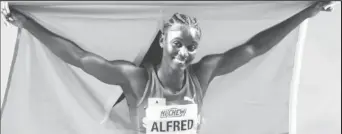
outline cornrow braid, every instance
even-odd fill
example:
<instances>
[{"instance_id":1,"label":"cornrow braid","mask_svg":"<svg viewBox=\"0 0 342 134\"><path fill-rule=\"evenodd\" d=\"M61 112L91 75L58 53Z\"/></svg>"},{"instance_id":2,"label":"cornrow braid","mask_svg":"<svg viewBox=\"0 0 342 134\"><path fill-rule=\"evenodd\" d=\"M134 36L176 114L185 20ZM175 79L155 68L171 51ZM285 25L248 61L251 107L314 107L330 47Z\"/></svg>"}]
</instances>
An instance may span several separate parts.
<instances>
[{"instance_id":1,"label":"cornrow braid","mask_svg":"<svg viewBox=\"0 0 342 134\"><path fill-rule=\"evenodd\" d=\"M185 15L186 14L175 13L167 22L163 24L163 27L162 31L164 35L166 31L167 33L167 30L175 24L177 23L179 24L186 25L190 27L192 27L198 30L200 38L201 36L201 30L198 24L198 22L196 18Z\"/></svg>"}]
</instances>

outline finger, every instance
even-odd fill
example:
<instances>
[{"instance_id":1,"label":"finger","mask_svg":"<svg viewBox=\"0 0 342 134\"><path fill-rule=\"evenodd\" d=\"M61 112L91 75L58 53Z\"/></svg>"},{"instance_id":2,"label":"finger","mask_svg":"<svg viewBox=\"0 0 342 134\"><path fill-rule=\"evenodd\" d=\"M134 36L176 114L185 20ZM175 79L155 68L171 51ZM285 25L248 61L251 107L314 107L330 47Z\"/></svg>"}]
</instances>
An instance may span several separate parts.
<instances>
[{"instance_id":1,"label":"finger","mask_svg":"<svg viewBox=\"0 0 342 134\"><path fill-rule=\"evenodd\" d=\"M5 20L11 23L14 22L15 19L11 17L5 17L7 19Z\"/></svg>"},{"instance_id":2,"label":"finger","mask_svg":"<svg viewBox=\"0 0 342 134\"><path fill-rule=\"evenodd\" d=\"M14 21L15 19L15 17L10 13L6 14L5 15L6 19L9 21Z\"/></svg>"},{"instance_id":3,"label":"finger","mask_svg":"<svg viewBox=\"0 0 342 134\"><path fill-rule=\"evenodd\" d=\"M1 13L5 16L10 13L3 7L1 7Z\"/></svg>"},{"instance_id":4,"label":"finger","mask_svg":"<svg viewBox=\"0 0 342 134\"><path fill-rule=\"evenodd\" d=\"M8 2L3 3L5 4L5 10L8 12L6 13L10 13L10 11L9 7Z\"/></svg>"},{"instance_id":5,"label":"finger","mask_svg":"<svg viewBox=\"0 0 342 134\"><path fill-rule=\"evenodd\" d=\"M8 10L7 12L4 8L1 8L1 13L5 15L8 14Z\"/></svg>"},{"instance_id":6,"label":"finger","mask_svg":"<svg viewBox=\"0 0 342 134\"><path fill-rule=\"evenodd\" d=\"M8 26L10 22L11 24L15 23L14 19L9 17L7 17L3 15L2 14L2 18L5 25Z\"/></svg>"},{"instance_id":7,"label":"finger","mask_svg":"<svg viewBox=\"0 0 342 134\"><path fill-rule=\"evenodd\" d=\"M334 8L332 7L338 4L339 4L341 3L334 1L336 2L330 2L326 4L323 6L324 10L328 10L328 8Z\"/></svg>"},{"instance_id":8,"label":"finger","mask_svg":"<svg viewBox=\"0 0 342 134\"><path fill-rule=\"evenodd\" d=\"M8 20L8 12L7 14L5 10L1 10L1 16L6 20Z\"/></svg>"},{"instance_id":9,"label":"finger","mask_svg":"<svg viewBox=\"0 0 342 134\"><path fill-rule=\"evenodd\" d=\"M2 12L7 14L10 13L9 7L8 6L8 2L1 2L1 6L2 4L1 8Z\"/></svg>"},{"instance_id":10,"label":"finger","mask_svg":"<svg viewBox=\"0 0 342 134\"><path fill-rule=\"evenodd\" d=\"M10 17L10 11L9 13L8 3L6 2L1 1L1 18L3 21L5 25L6 26L10 25L7 23L14 23L14 19Z\"/></svg>"},{"instance_id":11,"label":"finger","mask_svg":"<svg viewBox=\"0 0 342 134\"><path fill-rule=\"evenodd\" d=\"M322 8L322 11L330 12L333 11L334 8L333 7L329 7L327 8Z\"/></svg>"},{"instance_id":12,"label":"finger","mask_svg":"<svg viewBox=\"0 0 342 134\"><path fill-rule=\"evenodd\" d=\"M1 9L1 12L2 16L7 16L8 12L7 14L6 11L3 9Z\"/></svg>"},{"instance_id":13,"label":"finger","mask_svg":"<svg viewBox=\"0 0 342 134\"><path fill-rule=\"evenodd\" d=\"M8 3L6 2L1 2L1 13L5 18L5 20L9 21L14 20L9 18L10 17L10 13L8 7Z\"/></svg>"},{"instance_id":14,"label":"finger","mask_svg":"<svg viewBox=\"0 0 342 134\"><path fill-rule=\"evenodd\" d=\"M8 23L6 18L2 13L1 18L2 22L6 25L4 26L8 26L8 24L6 23Z\"/></svg>"}]
</instances>

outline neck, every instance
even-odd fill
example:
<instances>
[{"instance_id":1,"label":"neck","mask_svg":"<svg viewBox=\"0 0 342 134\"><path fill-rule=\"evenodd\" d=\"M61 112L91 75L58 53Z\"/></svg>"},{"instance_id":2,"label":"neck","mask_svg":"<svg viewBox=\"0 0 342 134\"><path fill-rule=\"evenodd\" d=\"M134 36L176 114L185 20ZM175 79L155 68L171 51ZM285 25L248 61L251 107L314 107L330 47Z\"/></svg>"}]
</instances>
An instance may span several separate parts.
<instances>
[{"instance_id":1,"label":"neck","mask_svg":"<svg viewBox=\"0 0 342 134\"><path fill-rule=\"evenodd\" d=\"M165 88L169 88L175 90L173 89L178 89L182 88L184 80L184 70L180 69L174 69L169 66L169 65L162 61L161 64L157 65L159 66L157 72L159 78Z\"/></svg>"}]
</instances>

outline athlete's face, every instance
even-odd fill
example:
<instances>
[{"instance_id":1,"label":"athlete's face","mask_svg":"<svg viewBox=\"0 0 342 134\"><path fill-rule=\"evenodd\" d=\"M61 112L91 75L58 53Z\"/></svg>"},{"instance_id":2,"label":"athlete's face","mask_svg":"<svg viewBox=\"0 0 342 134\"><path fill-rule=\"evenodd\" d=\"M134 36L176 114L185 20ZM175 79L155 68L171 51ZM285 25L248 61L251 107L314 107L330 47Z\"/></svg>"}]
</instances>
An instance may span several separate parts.
<instances>
[{"instance_id":1,"label":"athlete's face","mask_svg":"<svg viewBox=\"0 0 342 134\"><path fill-rule=\"evenodd\" d=\"M174 69L180 69L184 70L188 65L190 65L194 58L195 58L196 52L200 38L199 31L195 28L180 24L175 24L169 28L165 35L163 35L160 41L161 46L163 49L163 60L167 63Z\"/></svg>"}]
</instances>

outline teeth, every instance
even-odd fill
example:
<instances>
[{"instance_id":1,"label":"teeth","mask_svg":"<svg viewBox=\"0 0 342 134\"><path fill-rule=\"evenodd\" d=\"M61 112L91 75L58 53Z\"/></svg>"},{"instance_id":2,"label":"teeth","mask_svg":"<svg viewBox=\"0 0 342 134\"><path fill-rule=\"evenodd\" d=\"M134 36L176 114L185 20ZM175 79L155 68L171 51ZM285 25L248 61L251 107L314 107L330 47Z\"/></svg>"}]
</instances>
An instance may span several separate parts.
<instances>
[{"instance_id":1,"label":"teeth","mask_svg":"<svg viewBox=\"0 0 342 134\"><path fill-rule=\"evenodd\" d=\"M183 64L186 62L181 60L180 60L176 58L175 61Z\"/></svg>"}]
</instances>

